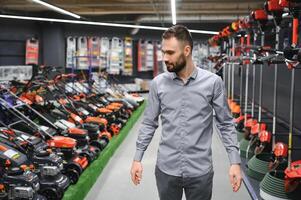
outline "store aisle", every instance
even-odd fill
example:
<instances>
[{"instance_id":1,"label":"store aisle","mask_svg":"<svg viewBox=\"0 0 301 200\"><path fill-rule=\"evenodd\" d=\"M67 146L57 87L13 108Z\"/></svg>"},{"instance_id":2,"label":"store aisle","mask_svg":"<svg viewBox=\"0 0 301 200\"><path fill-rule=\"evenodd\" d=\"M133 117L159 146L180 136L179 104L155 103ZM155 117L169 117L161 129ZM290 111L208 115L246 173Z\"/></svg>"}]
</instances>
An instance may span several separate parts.
<instances>
[{"instance_id":1,"label":"store aisle","mask_svg":"<svg viewBox=\"0 0 301 200\"><path fill-rule=\"evenodd\" d=\"M140 185L136 187L131 182L129 173L135 149L135 143L142 118L142 116L138 121L122 144L111 159L110 161L86 197L86 200L101 200L105 199L114 200L155 200L159 199L157 193L154 175L154 170L158 145L159 144L161 127L159 127L144 157L143 162L144 171L143 174L143 179ZM229 169L228 158L224 148L217 134L215 132L213 139L213 157L215 173L214 179L213 200L227 199L240 200L247 200L251 199L243 184L242 187L238 193L233 193L228 178L228 167Z\"/></svg>"}]
</instances>

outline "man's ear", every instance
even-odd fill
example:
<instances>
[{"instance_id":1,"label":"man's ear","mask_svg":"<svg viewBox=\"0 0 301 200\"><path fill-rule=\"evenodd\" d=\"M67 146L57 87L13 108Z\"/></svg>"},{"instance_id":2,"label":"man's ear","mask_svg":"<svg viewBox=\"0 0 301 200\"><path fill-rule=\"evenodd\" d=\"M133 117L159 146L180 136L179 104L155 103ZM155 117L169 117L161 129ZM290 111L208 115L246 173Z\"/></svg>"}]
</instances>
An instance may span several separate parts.
<instances>
[{"instance_id":1,"label":"man's ear","mask_svg":"<svg viewBox=\"0 0 301 200\"><path fill-rule=\"evenodd\" d=\"M187 58L191 52L191 47L188 45L187 44L184 48L184 54Z\"/></svg>"}]
</instances>

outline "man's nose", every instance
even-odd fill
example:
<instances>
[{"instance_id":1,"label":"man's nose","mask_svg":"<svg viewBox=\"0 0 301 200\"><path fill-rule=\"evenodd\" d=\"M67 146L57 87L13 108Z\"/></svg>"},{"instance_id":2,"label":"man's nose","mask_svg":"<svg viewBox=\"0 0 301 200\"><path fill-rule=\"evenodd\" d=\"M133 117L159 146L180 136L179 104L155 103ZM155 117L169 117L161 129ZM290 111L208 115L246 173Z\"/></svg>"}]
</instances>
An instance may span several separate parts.
<instances>
[{"instance_id":1,"label":"man's nose","mask_svg":"<svg viewBox=\"0 0 301 200\"><path fill-rule=\"evenodd\" d=\"M163 60L164 62L168 62L169 60L169 56L167 54L163 54Z\"/></svg>"}]
</instances>

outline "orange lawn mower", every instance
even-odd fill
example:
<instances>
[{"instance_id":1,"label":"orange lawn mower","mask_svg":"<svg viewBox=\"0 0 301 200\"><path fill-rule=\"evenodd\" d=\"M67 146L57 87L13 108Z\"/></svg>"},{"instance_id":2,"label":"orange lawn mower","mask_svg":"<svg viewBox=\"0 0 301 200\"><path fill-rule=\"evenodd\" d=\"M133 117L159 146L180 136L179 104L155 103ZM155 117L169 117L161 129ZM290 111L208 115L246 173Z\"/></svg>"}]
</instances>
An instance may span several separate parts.
<instances>
[{"instance_id":1,"label":"orange lawn mower","mask_svg":"<svg viewBox=\"0 0 301 200\"><path fill-rule=\"evenodd\" d=\"M111 132L114 134L109 133L107 128L108 124L108 120L106 118L99 116L93 116L89 111L84 108L86 107L81 107L82 104L77 104L65 95L60 95L57 99L58 103L60 104L56 104L56 108L60 110L68 115L68 121L72 122L73 123L88 131L91 138L91 144L97 145L101 150L105 148L111 138L111 136L116 135L117 132ZM99 112L106 113L110 113L113 111L103 108L97 108L98 113ZM98 144L94 143L96 142L100 143ZM52 95L56 96L56 94ZM106 136L110 135L110 137Z\"/></svg>"},{"instance_id":2,"label":"orange lawn mower","mask_svg":"<svg viewBox=\"0 0 301 200\"><path fill-rule=\"evenodd\" d=\"M124 125L126 121L122 119L117 117L117 113L121 111L121 106L123 106L123 104L119 103L112 103L105 107L105 105L101 103L98 103L96 99L87 98L87 95L83 93L79 93L79 94L73 96L72 100L70 99L76 106L80 106L87 111L93 114L93 116L98 117L104 118L106 119L108 123L107 127L104 127L104 129L110 132L112 132L112 136L118 134L122 125ZM79 92L78 88L69 86L67 83L66 86ZM91 118L89 121L93 120L95 118ZM99 121L98 119L97 122Z\"/></svg>"},{"instance_id":3,"label":"orange lawn mower","mask_svg":"<svg viewBox=\"0 0 301 200\"><path fill-rule=\"evenodd\" d=\"M80 175L83 171L88 165L88 159L84 156L80 156L78 151L76 148L77 143L76 140L69 137L60 136L56 136L57 131L51 128L44 126L39 125L30 119L20 111L16 109L26 105L28 105L21 102L21 101L16 104L12 104L12 102L6 101L7 99L0 98L1 107L5 109L1 111L4 115L4 112L11 123L10 128L24 132L28 134L34 135L40 137L46 141L50 149L58 155L63 157L64 163L63 173L69 177L71 184L75 184L78 180Z\"/></svg>"},{"instance_id":4,"label":"orange lawn mower","mask_svg":"<svg viewBox=\"0 0 301 200\"><path fill-rule=\"evenodd\" d=\"M43 125L50 126L58 131L62 135L66 136L71 137L77 140L77 147L81 149L81 154L86 156L90 163L95 159L100 152L100 150L97 146L93 146L89 144L90 140L87 136L88 136L87 130L81 129L76 127L76 125L69 121L67 121L71 119L75 120L80 121L82 120L77 116L72 113L65 112L61 112L61 110L55 108L51 108L51 106L47 105L43 98L35 93L31 92L31 96L34 96L33 100L40 99L40 101L30 103L31 106L27 105L27 112L30 112L30 116L41 124ZM25 101L28 92L22 95L22 100ZM28 98L26 102L30 101Z\"/></svg>"},{"instance_id":5,"label":"orange lawn mower","mask_svg":"<svg viewBox=\"0 0 301 200\"><path fill-rule=\"evenodd\" d=\"M62 158L51 151L43 140L37 137L27 134L23 132L10 129L7 125L0 121L1 128L0 129L0 139L2 143L7 145L17 150L26 155L30 163L32 163L31 168L36 172L39 177L40 187L39 193L46 197L48 199L61 199L70 182L67 176L63 175L61 171L63 170L63 162Z\"/></svg>"},{"instance_id":6,"label":"orange lawn mower","mask_svg":"<svg viewBox=\"0 0 301 200\"><path fill-rule=\"evenodd\" d=\"M54 93L54 87L51 91L47 86L45 92L39 94L43 94L47 93L50 100L48 98L47 102L53 104L57 112L53 112L54 116L64 119L87 131L90 138L90 145L94 146L101 150L105 148L111 138L110 134L106 131L105 127L107 126L107 120L103 118L99 117L95 117L89 116L89 112L83 109L78 109L82 107L75 107L70 99L66 95L62 95L58 96L58 94ZM35 102L36 106L38 106L38 110L45 111L45 107L44 103L45 105L44 99L41 106L39 106L39 102ZM48 109L46 105L46 115ZM41 96L40 99L43 99ZM46 98L47 100L47 95Z\"/></svg>"},{"instance_id":7,"label":"orange lawn mower","mask_svg":"<svg viewBox=\"0 0 301 200\"><path fill-rule=\"evenodd\" d=\"M13 199L36 200L47 200L44 196L38 194L40 187L39 179L37 174L33 172L34 170L31 163L27 159L26 155L11 147L7 145L0 142L0 199Z\"/></svg>"}]
</instances>

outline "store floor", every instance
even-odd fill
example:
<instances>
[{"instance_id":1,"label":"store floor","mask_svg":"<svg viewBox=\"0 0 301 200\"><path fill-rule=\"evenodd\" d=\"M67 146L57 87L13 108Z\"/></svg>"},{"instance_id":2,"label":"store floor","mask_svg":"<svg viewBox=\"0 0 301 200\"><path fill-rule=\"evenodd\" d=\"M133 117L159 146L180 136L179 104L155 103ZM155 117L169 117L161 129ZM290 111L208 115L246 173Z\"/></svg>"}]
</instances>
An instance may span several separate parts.
<instances>
[{"instance_id":1,"label":"store floor","mask_svg":"<svg viewBox=\"0 0 301 200\"><path fill-rule=\"evenodd\" d=\"M146 200L159 200L156 188L155 181L154 172L157 150L160 138L161 127L159 127L155 135L144 156L143 162L143 178L141 183L138 187L133 185L130 178L130 169L135 149L135 143L142 118L141 116L127 137L117 150L88 194L85 199L88 200ZM214 178L213 195L212 200L230 199L235 200L247 200L251 199L244 185L243 184L239 192L233 194L229 181L228 174L229 164L225 149L222 144L218 136L215 131L213 138L213 158L215 175Z\"/></svg>"}]
</instances>

